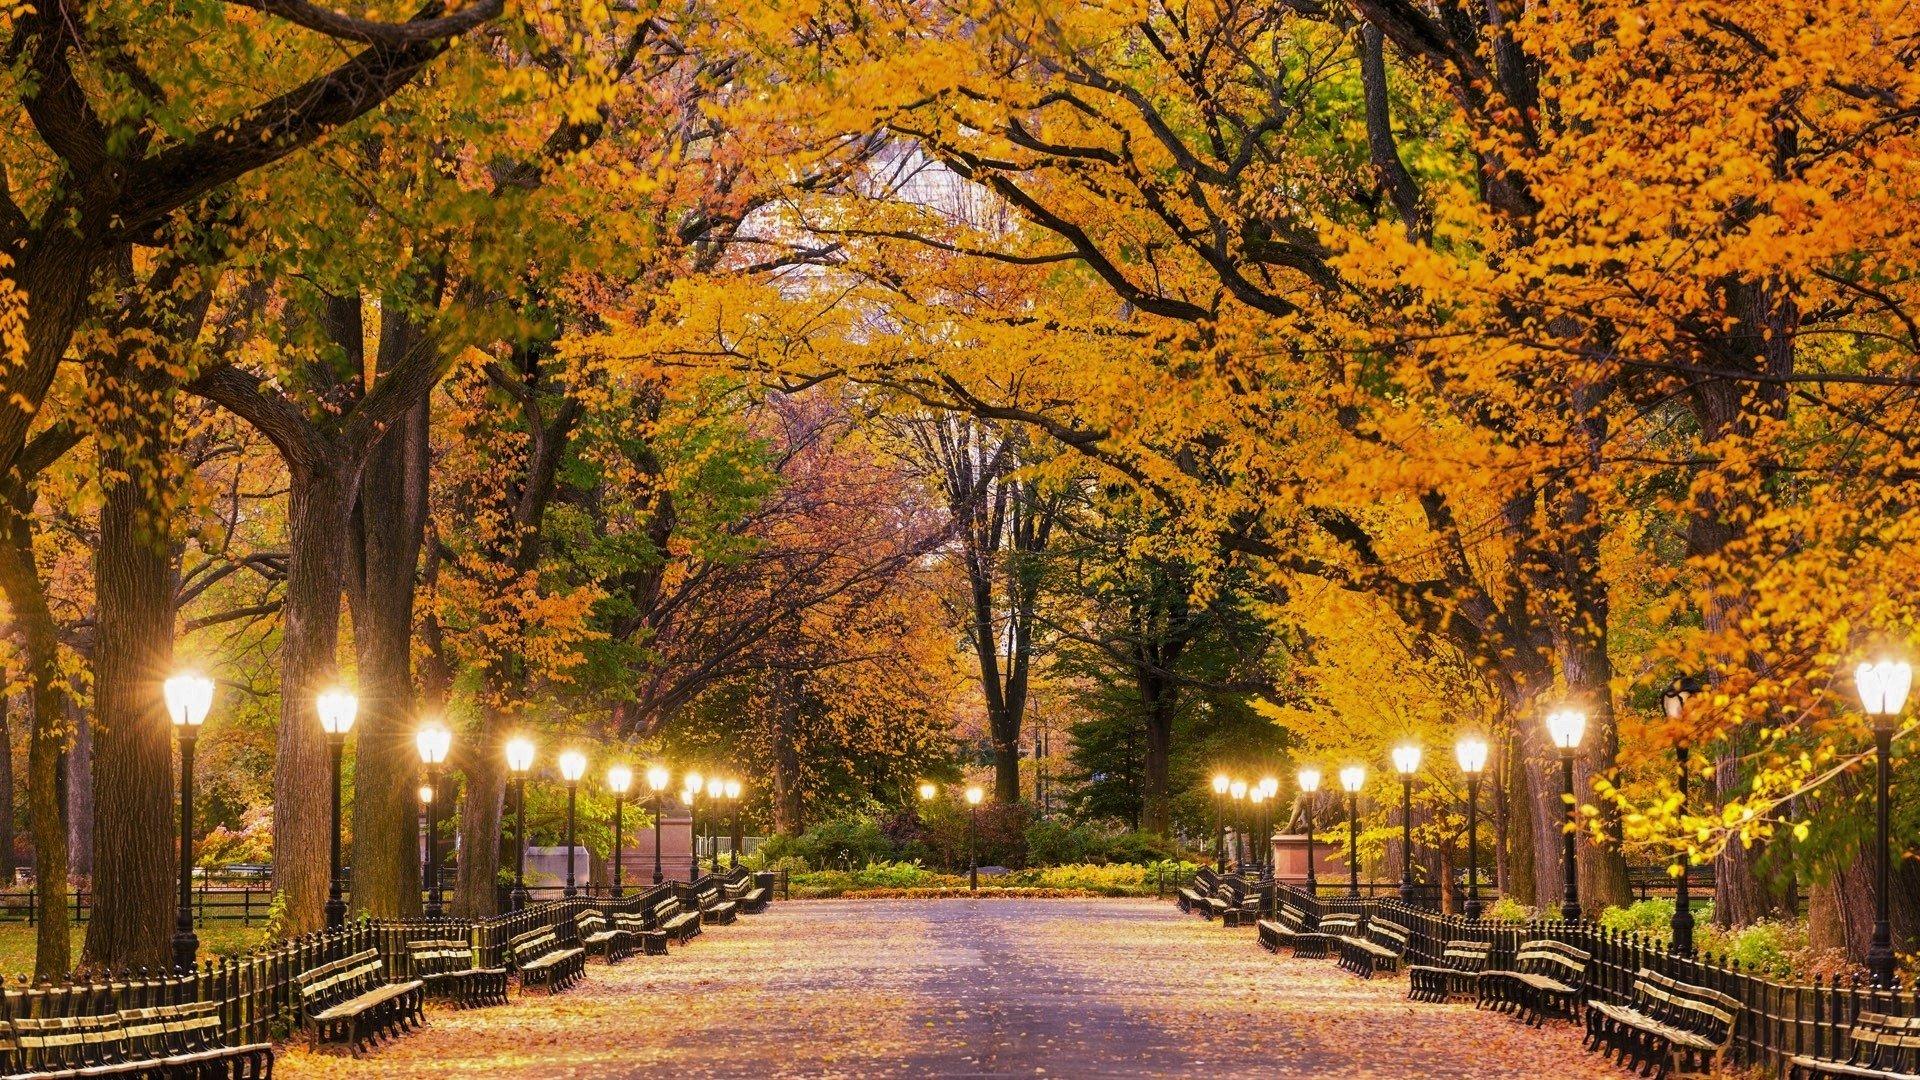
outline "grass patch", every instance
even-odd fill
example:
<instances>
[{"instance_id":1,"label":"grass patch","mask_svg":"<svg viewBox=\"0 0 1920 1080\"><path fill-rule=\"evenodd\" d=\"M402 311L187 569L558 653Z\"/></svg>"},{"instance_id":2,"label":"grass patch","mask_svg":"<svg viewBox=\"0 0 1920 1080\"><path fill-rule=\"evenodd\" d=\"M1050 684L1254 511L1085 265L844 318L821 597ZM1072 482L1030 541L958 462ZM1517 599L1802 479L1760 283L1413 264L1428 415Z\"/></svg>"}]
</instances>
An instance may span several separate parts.
<instances>
[{"instance_id":1,"label":"grass patch","mask_svg":"<svg viewBox=\"0 0 1920 1080\"><path fill-rule=\"evenodd\" d=\"M34 967L35 944L38 928L23 922L0 923L0 976L16 982L30 977ZM238 922L220 921L208 924L195 930L200 939L200 954L203 959L240 953L265 941L266 929L259 922L249 928ZM77 959L81 954L85 931L84 926L74 926L72 934L73 956Z\"/></svg>"}]
</instances>

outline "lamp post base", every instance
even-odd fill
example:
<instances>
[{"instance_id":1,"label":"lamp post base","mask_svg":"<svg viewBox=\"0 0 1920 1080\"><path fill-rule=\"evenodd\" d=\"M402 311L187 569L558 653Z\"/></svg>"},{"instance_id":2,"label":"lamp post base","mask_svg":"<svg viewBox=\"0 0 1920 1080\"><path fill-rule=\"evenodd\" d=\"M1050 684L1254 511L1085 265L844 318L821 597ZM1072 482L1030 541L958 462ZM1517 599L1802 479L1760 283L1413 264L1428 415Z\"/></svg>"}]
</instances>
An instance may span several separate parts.
<instances>
[{"instance_id":1,"label":"lamp post base","mask_svg":"<svg viewBox=\"0 0 1920 1080\"><path fill-rule=\"evenodd\" d=\"M530 892L523 886L517 886L509 893L509 906L511 911L520 911L526 909L530 901Z\"/></svg>"},{"instance_id":2,"label":"lamp post base","mask_svg":"<svg viewBox=\"0 0 1920 1080\"><path fill-rule=\"evenodd\" d=\"M1676 906L1676 912L1670 922L1671 938L1671 951L1682 956L1691 956L1694 952L1693 936L1695 921L1691 911L1691 904L1689 899L1682 897Z\"/></svg>"},{"instance_id":3,"label":"lamp post base","mask_svg":"<svg viewBox=\"0 0 1920 1080\"><path fill-rule=\"evenodd\" d=\"M1411 881L1403 880L1399 888L1399 894L1401 902L1408 907L1414 906L1416 893L1415 887Z\"/></svg>"},{"instance_id":4,"label":"lamp post base","mask_svg":"<svg viewBox=\"0 0 1920 1080\"><path fill-rule=\"evenodd\" d=\"M339 929L343 927L346 921L347 905L343 898L335 895L327 901L324 907L326 925L330 929Z\"/></svg>"},{"instance_id":5,"label":"lamp post base","mask_svg":"<svg viewBox=\"0 0 1920 1080\"><path fill-rule=\"evenodd\" d=\"M1479 921L1482 916L1483 907L1482 902L1478 897L1470 897L1465 905L1464 914L1469 921Z\"/></svg>"},{"instance_id":6,"label":"lamp post base","mask_svg":"<svg viewBox=\"0 0 1920 1080\"><path fill-rule=\"evenodd\" d=\"M199 943L197 936L191 928L176 931L171 940L172 963L175 970L184 973L193 971L196 966Z\"/></svg>"},{"instance_id":7,"label":"lamp post base","mask_svg":"<svg viewBox=\"0 0 1920 1080\"><path fill-rule=\"evenodd\" d=\"M1894 985L1895 957L1891 944L1890 925L1885 922L1876 922L1865 960L1874 986L1891 989Z\"/></svg>"},{"instance_id":8,"label":"lamp post base","mask_svg":"<svg viewBox=\"0 0 1920 1080\"><path fill-rule=\"evenodd\" d=\"M1561 907L1561 916L1563 921L1570 924L1580 921L1583 916L1582 910L1577 902L1567 901Z\"/></svg>"}]
</instances>

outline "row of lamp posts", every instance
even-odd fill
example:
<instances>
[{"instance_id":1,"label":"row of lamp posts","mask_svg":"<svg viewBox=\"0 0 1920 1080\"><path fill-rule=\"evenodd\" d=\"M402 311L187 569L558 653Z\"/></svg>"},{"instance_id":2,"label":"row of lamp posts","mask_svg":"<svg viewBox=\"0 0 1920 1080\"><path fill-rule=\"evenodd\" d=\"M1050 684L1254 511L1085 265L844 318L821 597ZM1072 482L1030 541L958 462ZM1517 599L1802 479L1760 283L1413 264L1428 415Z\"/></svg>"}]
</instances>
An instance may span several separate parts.
<instances>
[{"instance_id":1,"label":"row of lamp posts","mask_svg":"<svg viewBox=\"0 0 1920 1080\"><path fill-rule=\"evenodd\" d=\"M197 959L198 941L193 925L191 885L193 825L192 820L194 757L198 734L210 711L215 689L212 679L190 671L166 679L162 692L181 747L180 798L180 852L176 928L171 944L175 968L191 968ZM358 697L342 687L328 687L315 696L315 711L328 740L330 781L329 893L324 909L328 928L344 926L347 907L342 870L342 770L345 744L357 717ZM426 817L426 916L445 915L436 827L438 809L443 802L442 777L452 746L452 732L443 722L432 718L416 732L415 744L427 776L419 794ZM525 882L526 846L526 781L538 752L531 738L515 735L505 743L505 758L514 783L516 819L515 883L509 905L518 911L530 901ZM712 830L722 802L733 803L733 834L739 835L741 781L687 772L681 797L697 817L696 800L703 795L716 807L707 822L715 872L720 870L719 849ZM571 747L557 755L556 764L567 789L565 897L577 896L575 837L578 787L589 764L585 753ZM623 896L622 861L624 800L633 783L633 772L627 765L615 764L608 768L606 783L614 798L613 896ZM672 778L663 765L649 767L645 779L653 794L654 840L653 884L662 884L661 843L662 798ZM700 874L697 822L690 862L691 877ZM730 845L730 865L738 866L737 845Z\"/></svg>"},{"instance_id":2,"label":"row of lamp posts","mask_svg":"<svg viewBox=\"0 0 1920 1080\"><path fill-rule=\"evenodd\" d=\"M1889 813L1891 741L1912 686L1911 665L1904 661L1886 659L1858 664L1854 677L1864 711L1873 723L1876 763L1875 922L1866 961L1875 985L1893 986L1895 961L1889 915L1891 849ZM1564 891L1560 914L1568 922L1579 920L1576 838L1579 822L1575 783L1575 761L1588 724L1584 712L1564 707L1546 716L1547 732L1560 754L1568 813L1563 849ZM1455 760L1467 782L1468 870L1465 916L1480 919L1477 816L1479 782L1488 762L1489 746L1483 737L1468 734L1456 741ZM1392 763L1402 782L1402 900L1411 904L1415 890L1411 872L1412 782L1423 757L1419 745L1407 742L1392 750ZM1340 770L1341 785L1348 795L1350 895L1358 896L1357 795L1364 786L1365 768L1355 765ZM1685 956L1693 952L1694 917L1691 910L1690 882L1684 866L1677 880L1675 912L1671 925L1673 950ZM1296 779L1304 799L1307 837L1306 885L1310 893L1316 889L1313 808L1322 777L1317 767L1300 768ZM1223 798L1241 799L1245 785L1221 774L1214 776L1216 862L1225 870ZM1701 685L1690 677L1675 678L1662 695L1662 710L1669 719L1679 720ZM1680 804L1684 813L1689 794L1689 748L1683 743L1676 746Z\"/></svg>"},{"instance_id":3,"label":"row of lamp posts","mask_svg":"<svg viewBox=\"0 0 1920 1080\"><path fill-rule=\"evenodd\" d=\"M1224 772L1215 775L1212 780L1214 796L1214 842L1216 867L1223 873L1227 867L1225 838L1229 827L1227 815L1230 808L1235 819L1232 824L1236 845L1235 862L1264 870L1271 867L1268 833L1271 825L1273 801L1278 791L1279 781L1269 775L1256 782L1237 779Z\"/></svg>"},{"instance_id":4,"label":"row of lamp posts","mask_svg":"<svg viewBox=\"0 0 1920 1080\"><path fill-rule=\"evenodd\" d=\"M975 784L965 788L962 794L968 809L968 820L967 839L969 866L969 889L978 891L977 824L978 809L984 798L983 789ZM918 786L918 794L923 803L931 801L941 793L939 786L929 781L923 781Z\"/></svg>"}]
</instances>

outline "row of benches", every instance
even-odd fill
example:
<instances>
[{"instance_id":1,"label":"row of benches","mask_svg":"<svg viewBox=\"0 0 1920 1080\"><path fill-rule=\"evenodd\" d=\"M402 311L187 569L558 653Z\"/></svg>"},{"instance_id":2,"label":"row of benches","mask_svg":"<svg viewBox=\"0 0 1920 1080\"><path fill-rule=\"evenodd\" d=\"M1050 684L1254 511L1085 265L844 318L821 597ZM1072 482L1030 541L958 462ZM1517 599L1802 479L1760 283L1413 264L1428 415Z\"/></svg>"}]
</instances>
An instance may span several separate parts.
<instances>
[{"instance_id":1,"label":"row of benches","mask_svg":"<svg viewBox=\"0 0 1920 1080\"><path fill-rule=\"evenodd\" d=\"M1739 1002L1720 992L1679 982L1645 968L1638 973L1628 1002L1588 1002L1590 954L1565 942L1543 939L1520 943L1509 967L1492 969L1492 945L1471 939L1446 942L1438 963L1405 965L1412 999L1438 1002L1457 997L1474 997L1478 1006L1518 1012L1524 1021L1536 1026L1551 1015L1577 1020L1585 1012L1588 1048L1603 1051L1615 1060L1663 1077L1675 1070L1710 1069L1730 1040ZM1331 912L1314 923L1300 906L1282 901L1274 918L1258 922L1258 942L1272 952L1285 946L1301 957L1324 957L1337 952L1341 966L1368 978L1377 971L1399 971L1408 953L1409 929L1384 917L1365 918L1354 912Z\"/></svg>"},{"instance_id":2,"label":"row of benches","mask_svg":"<svg viewBox=\"0 0 1920 1080\"><path fill-rule=\"evenodd\" d=\"M1561 940L1541 939L1521 942L1507 967L1493 968L1493 945L1476 939L1447 941L1436 964L1406 964L1411 999L1435 1002L1471 997L1479 1007L1518 1013L1521 1020L1536 1027L1549 1017L1584 1020L1587 1048L1647 1074L1664 1077L1676 1072L1711 1071L1730 1043L1742 1004L1733 996L1641 967L1624 1001L1593 1000L1590 953ZM1271 952L1287 947L1299 958L1338 955L1342 966L1369 978L1375 971L1400 969L1408 953L1408 928L1383 917L1364 919L1357 913L1331 912L1316 922L1299 905L1280 899L1273 917L1257 921L1258 941ZM1920 1080L1920 1018L1861 1011L1851 1026L1844 1056L1798 1055L1788 1061L1788 1080ZM1221 878L1197 875L1193 890L1183 890L1181 909L1197 910L1202 899L1218 891Z\"/></svg>"},{"instance_id":3,"label":"row of benches","mask_svg":"<svg viewBox=\"0 0 1920 1080\"><path fill-rule=\"evenodd\" d=\"M102 1077L226 1078L230 1080L256 1080L272 1075L273 1053L270 1044L222 1045L218 1002L191 1002L69 1017L23 1018L0 1022L0 1051L13 1064L9 1079L77 1076Z\"/></svg>"},{"instance_id":4,"label":"row of benches","mask_svg":"<svg viewBox=\"0 0 1920 1080\"><path fill-rule=\"evenodd\" d=\"M1262 898L1261 888L1250 884L1236 875L1219 875L1207 868L1201 868L1190 885L1181 887L1176 894L1176 903L1182 911L1197 914L1210 920L1218 917L1227 926L1250 926L1260 917Z\"/></svg>"},{"instance_id":5,"label":"row of benches","mask_svg":"<svg viewBox=\"0 0 1920 1080\"><path fill-rule=\"evenodd\" d=\"M702 924L731 923L740 913L764 911L771 899L770 889L743 874L663 893L637 912L587 910L566 923L533 928L510 939L503 967L482 967L470 942L447 937L406 942L409 976L393 980L379 951L370 948L314 967L295 976L294 987L315 1044L342 1043L355 1052L423 1024L425 1001L431 997L463 1007L505 1003L515 973L523 989L564 990L581 979L589 954L613 963L638 953L656 956L699 935ZM148 1077L247 1080L272 1076L273 1051L269 1043L223 1046L219 1002L197 1002L0 1021L0 1080L48 1080L54 1076Z\"/></svg>"}]
</instances>

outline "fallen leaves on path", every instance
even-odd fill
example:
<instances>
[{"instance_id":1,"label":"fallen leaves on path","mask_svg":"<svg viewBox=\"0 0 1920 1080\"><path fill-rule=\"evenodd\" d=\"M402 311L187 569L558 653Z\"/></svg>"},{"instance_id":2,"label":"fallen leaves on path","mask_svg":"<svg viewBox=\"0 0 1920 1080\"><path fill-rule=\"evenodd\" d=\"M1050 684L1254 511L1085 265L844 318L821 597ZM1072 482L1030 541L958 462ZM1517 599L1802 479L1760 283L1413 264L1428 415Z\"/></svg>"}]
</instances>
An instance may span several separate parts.
<instances>
[{"instance_id":1,"label":"fallen leaves on path","mask_svg":"<svg viewBox=\"0 0 1920 1080\"><path fill-rule=\"evenodd\" d=\"M1406 1001L1404 977L1357 978L1327 962L1272 957L1255 947L1251 930L1229 930L1149 900L795 901L708 933L667 957L635 957L611 968L595 962L582 986L557 996L527 995L502 1008L434 1012L427 1029L396 1040L360 1059L289 1048L277 1072L289 1080L403 1080L430 1077L556 1078L795 1076L1197 1076L1622 1078L1627 1074L1582 1051L1576 1030L1564 1024L1532 1030L1501 1014Z\"/></svg>"}]
</instances>

